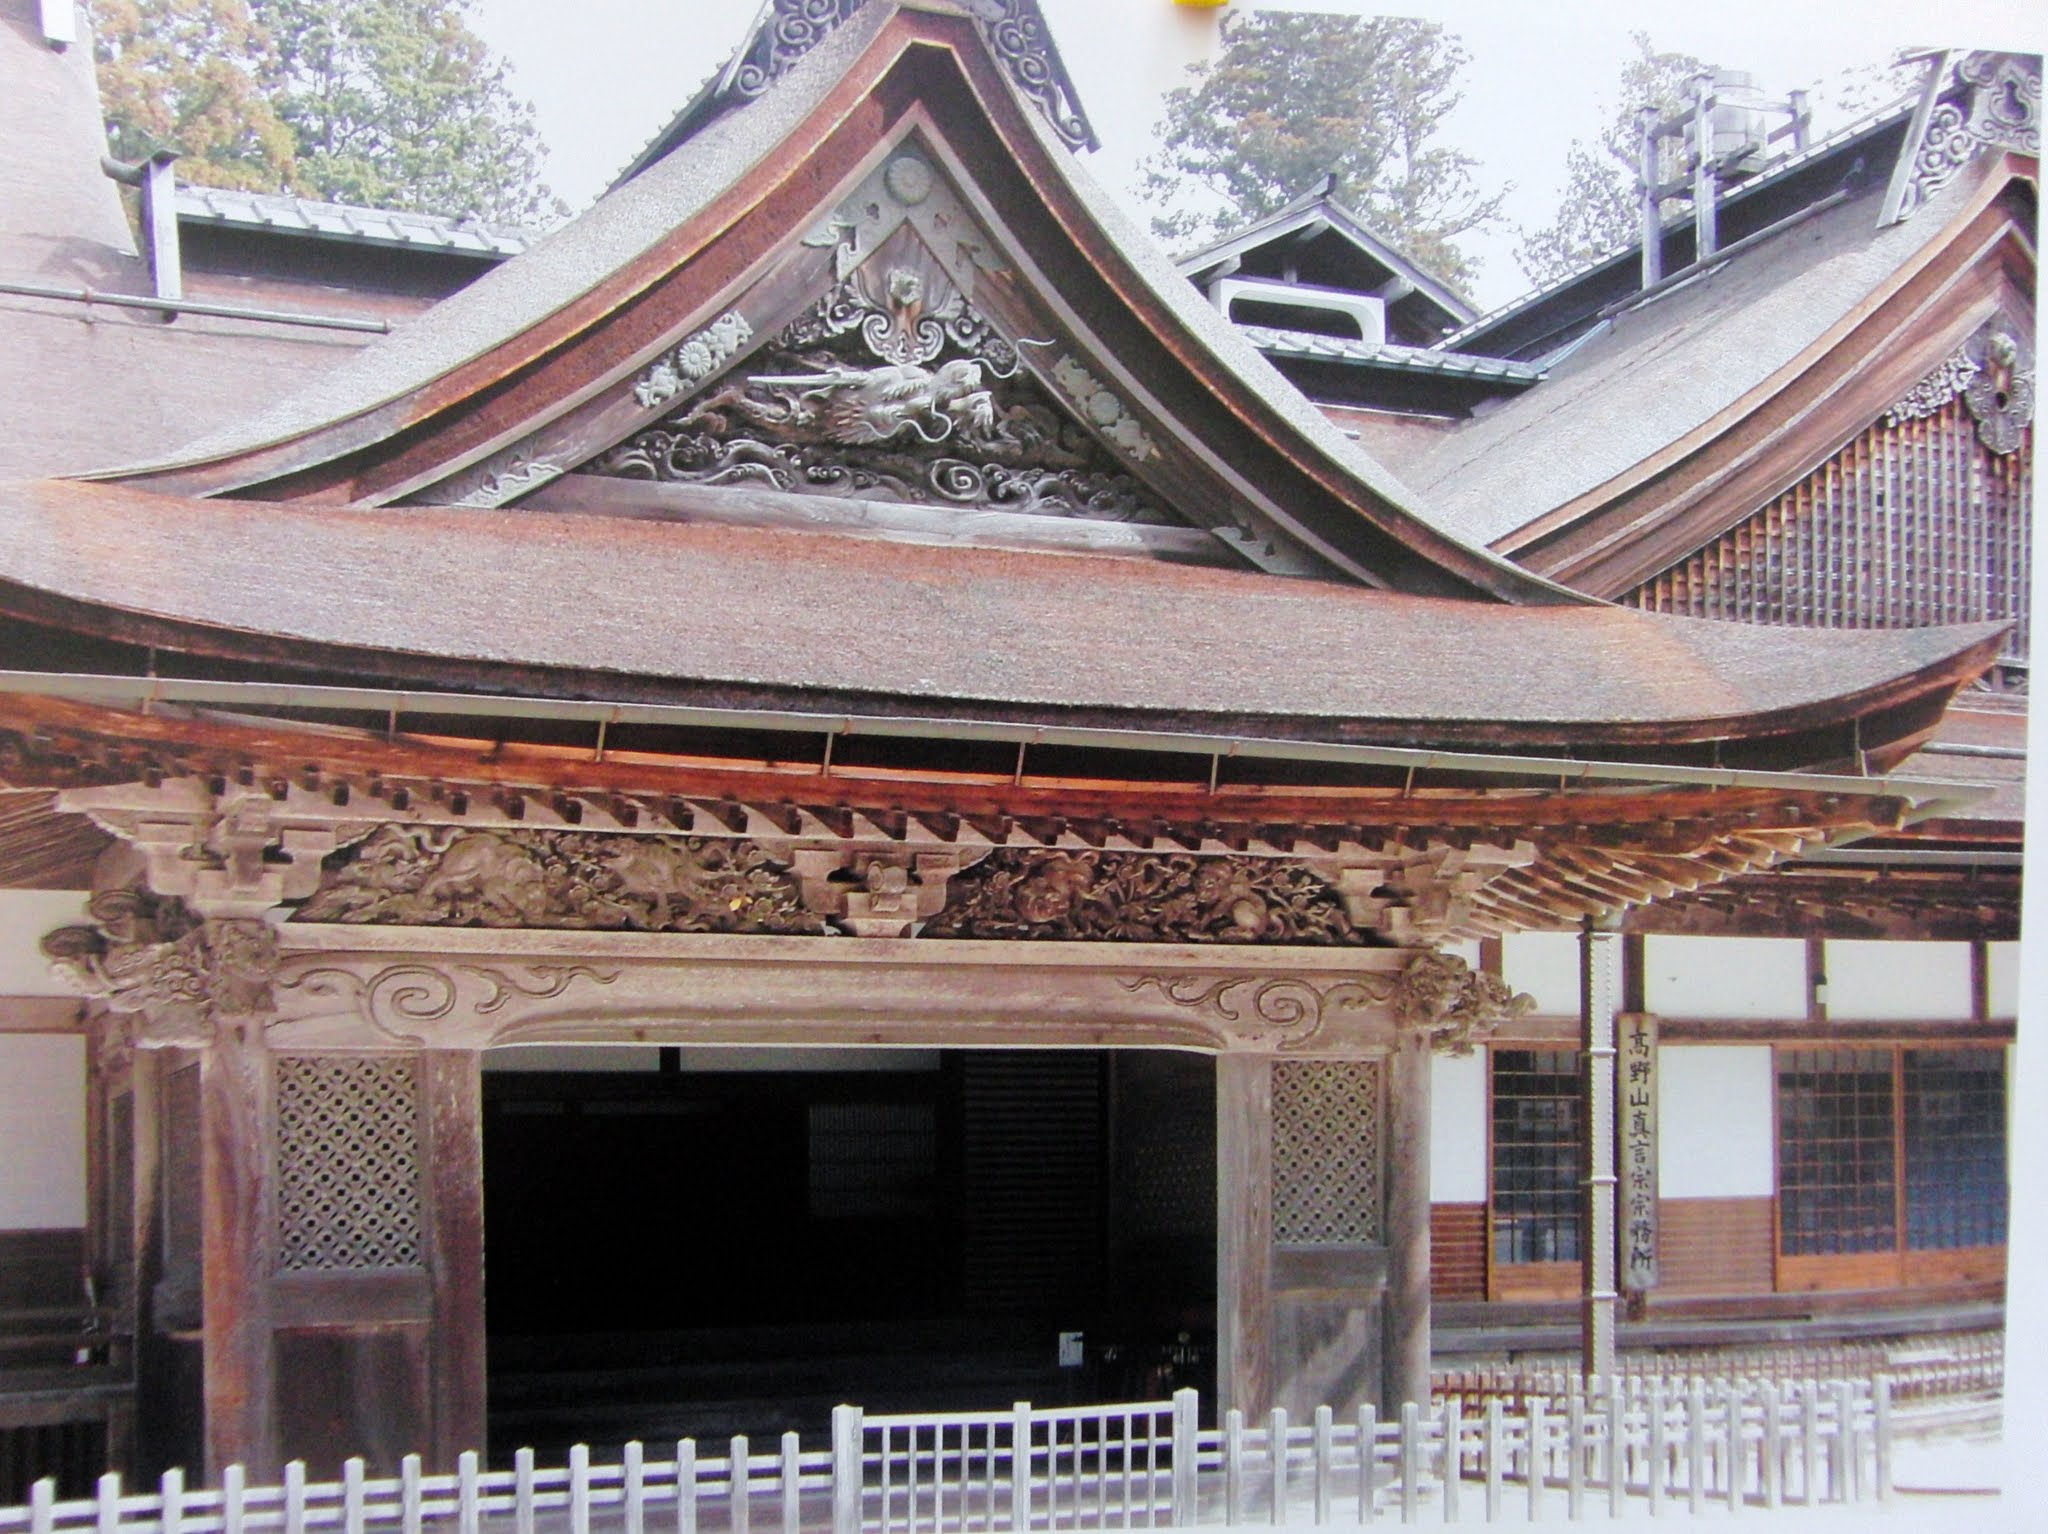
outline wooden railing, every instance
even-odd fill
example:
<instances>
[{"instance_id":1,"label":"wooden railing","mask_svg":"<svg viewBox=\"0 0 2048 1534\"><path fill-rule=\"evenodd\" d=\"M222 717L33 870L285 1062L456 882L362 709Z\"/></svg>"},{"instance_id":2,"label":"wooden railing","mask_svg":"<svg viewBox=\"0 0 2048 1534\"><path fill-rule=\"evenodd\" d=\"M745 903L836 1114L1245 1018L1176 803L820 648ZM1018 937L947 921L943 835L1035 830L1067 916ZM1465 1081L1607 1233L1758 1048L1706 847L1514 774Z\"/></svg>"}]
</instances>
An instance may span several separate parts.
<instances>
[{"instance_id":1,"label":"wooden railing","mask_svg":"<svg viewBox=\"0 0 2048 1534\"><path fill-rule=\"evenodd\" d=\"M1430 1413L1412 1405L1385 1421L1367 1407L1341 1421L1326 1407L1299 1423L1278 1410L1253 1423L1230 1411L1220 1429L1199 1429L1196 1393L1182 1390L1172 1401L1066 1409L876 1417L839 1407L830 1450L805 1450L792 1432L769 1454L736 1437L717 1455L683 1439L663 1458L630 1443L616 1462L599 1464L579 1445L562 1467L543 1468L523 1449L510 1470L484 1471L475 1453L462 1454L456 1473L429 1475L409 1456L396 1477L372 1477L353 1459L338 1482L312 1483L296 1462L278 1485L254 1486L233 1466L216 1489L192 1488L174 1471L153 1491L128 1493L110 1473L92 1498L58 1500L53 1482L38 1482L28 1506L0 1510L0 1534L382 1534L617 1530L621 1534L741 1534L778 1525L783 1534L990 1534L1012 1531L1398 1519L1589 1517L1676 1506L1771 1507L1890 1498L1890 1406L1885 1386L1809 1383L1790 1390L1699 1382L1676 1394L1619 1381L1553 1402L1534 1396L1512 1413L1499 1399L1469 1416L1454 1398Z\"/></svg>"}]
</instances>

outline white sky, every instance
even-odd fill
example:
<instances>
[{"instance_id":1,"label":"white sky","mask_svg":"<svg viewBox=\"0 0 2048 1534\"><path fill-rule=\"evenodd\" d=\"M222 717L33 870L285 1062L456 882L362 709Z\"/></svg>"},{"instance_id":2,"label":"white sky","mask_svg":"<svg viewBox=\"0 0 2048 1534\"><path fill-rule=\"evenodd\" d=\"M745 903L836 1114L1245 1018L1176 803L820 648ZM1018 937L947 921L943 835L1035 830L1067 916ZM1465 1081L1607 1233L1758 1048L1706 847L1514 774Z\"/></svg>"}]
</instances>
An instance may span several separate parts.
<instances>
[{"instance_id":1,"label":"white sky","mask_svg":"<svg viewBox=\"0 0 2048 1534\"><path fill-rule=\"evenodd\" d=\"M1952 12L1923 0L1708 0L1687 7L1652 7L1614 0L1240 0L1219 11L1191 11L1162 0L1041 0L1047 18L1105 148L1084 160L1094 177L1122 193L1151 141L1159 100L1229 12L1262 9L1417 15L1440 21L1463 41L1472 59L1464 75L1465 99L1449 121L1445 140L1477 158L1484 185L1512 184L1508 217L1532 227L1548 221L1571 140L1596 134L1614 107L1614 82L1634 29L1647 29L1656 45L1750 71L1773 97L1823 81L1848 65L1886 61L1903 47L2041 47L2048 10L2039 0L1977 0ZM751 0L473 0L474 26L514 68L514 88L534 102L547 146L549 183L576 208L584 206L725 59L758 10ZM1476 296L1485 308L1504 302L1528 287L1512 259L1513 229L1465 242L1481 264Z\"/></svg>"}]
</instances>

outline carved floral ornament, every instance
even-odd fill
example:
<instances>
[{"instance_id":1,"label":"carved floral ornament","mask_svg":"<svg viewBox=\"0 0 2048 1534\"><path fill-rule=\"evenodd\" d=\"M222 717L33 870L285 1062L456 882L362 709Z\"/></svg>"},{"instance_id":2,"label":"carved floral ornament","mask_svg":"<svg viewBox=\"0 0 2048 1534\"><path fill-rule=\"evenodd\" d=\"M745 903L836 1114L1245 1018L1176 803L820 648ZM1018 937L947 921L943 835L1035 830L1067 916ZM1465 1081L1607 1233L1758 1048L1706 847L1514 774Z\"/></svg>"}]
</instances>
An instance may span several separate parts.
<instances>
[{"instance_id":1,"label":"carved floral ornament","mask_svg":"<svg viewBox=\"0 0 2048 1534\"><path fill-rule=\"evenodd\" d=\"M2002 456L2016 450L2033 418L2035 397L2035 360L2025 327L2001 312L1894 405L1884 418L1887 427L1933 415L1959 395L1976 423L1978 436L1988 450Z\"/></svg>"}]
</instances>

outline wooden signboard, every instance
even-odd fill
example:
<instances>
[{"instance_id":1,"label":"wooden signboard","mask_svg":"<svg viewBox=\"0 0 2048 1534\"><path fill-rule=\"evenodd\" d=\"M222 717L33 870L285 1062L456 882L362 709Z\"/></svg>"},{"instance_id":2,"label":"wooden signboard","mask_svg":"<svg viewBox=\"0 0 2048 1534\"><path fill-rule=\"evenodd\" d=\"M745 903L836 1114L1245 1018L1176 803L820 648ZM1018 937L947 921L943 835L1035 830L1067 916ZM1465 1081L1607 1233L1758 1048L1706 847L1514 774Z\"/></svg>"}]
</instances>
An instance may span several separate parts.
<instances>
[{"instance_id":1,"label":"wooden signboard","mask_svg":"<svg viewBox=\"0 0 2048 1534\"><path fill-rule=\"evenodd\" d=\"M1656 1284L1657 1156L1657 1024L1651 1015L1631 1013L1620 1016L1617 1120L1620 1132L1621 1170L1621 1288L1638 1293Z\"/></svg>"}]
</instances>

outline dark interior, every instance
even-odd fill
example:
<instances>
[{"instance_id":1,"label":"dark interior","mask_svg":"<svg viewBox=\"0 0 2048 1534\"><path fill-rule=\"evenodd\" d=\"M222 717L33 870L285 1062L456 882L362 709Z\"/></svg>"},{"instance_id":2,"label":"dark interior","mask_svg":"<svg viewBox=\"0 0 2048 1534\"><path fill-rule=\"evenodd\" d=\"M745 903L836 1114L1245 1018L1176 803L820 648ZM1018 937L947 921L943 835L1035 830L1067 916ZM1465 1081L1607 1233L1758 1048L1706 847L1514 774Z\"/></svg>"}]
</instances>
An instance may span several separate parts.
<instances>
[{"instance_id":1,"label":"dark interior","mask_svg":"<svg viewBox=\"0 0 2048 1534\"><path fill-rule=\"evenodd\" d=\"M623 1070L486 1072L484 1127L491 1436L494 1458L521 1447L796 1431L821 1444L832 1406L846 1400L878 1412L1162 1398L1181 1385L1213 1385L1215 1282L1214 1070L1208 1056L1159 1051L909 1051L880 1056L889 1069L809 1069L803 1050L765 1056L776 1069L702 1069L703 1056L619 1050ZM1060 1336L1081 1332L1080 1363L1062 1362Z\"/></svg>"}]
</instances>

